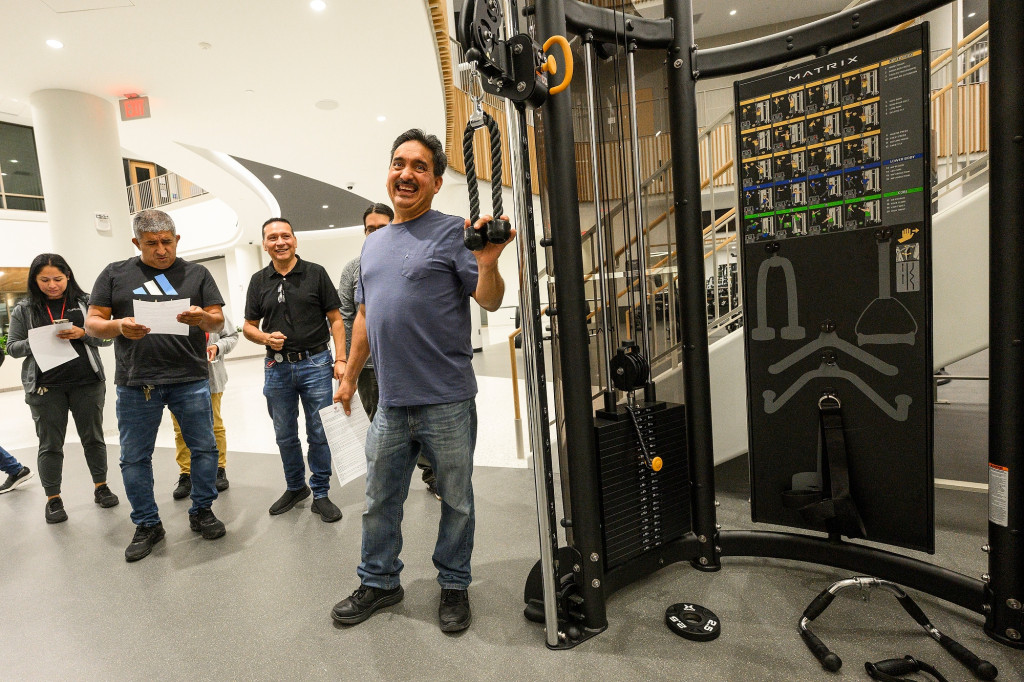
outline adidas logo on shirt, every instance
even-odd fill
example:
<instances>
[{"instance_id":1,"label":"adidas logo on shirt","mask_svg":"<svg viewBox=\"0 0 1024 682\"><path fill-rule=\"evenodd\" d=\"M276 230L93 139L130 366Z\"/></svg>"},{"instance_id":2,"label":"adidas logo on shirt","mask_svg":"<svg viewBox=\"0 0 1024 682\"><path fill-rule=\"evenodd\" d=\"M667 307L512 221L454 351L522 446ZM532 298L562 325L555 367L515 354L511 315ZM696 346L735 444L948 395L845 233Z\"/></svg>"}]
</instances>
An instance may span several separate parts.
<instances>
[{"instance_id":1,"label":"adidas logo on shirt","mask_svg":"<svg viewBox=\"0 0 1024 682\"><path fill-rule=\"evenodd\" d=\"M160 274L143 284L144 285L134 290L132 294L147 295L177 295L177 293L164 274Z\"/></svg>"}]
</instances>

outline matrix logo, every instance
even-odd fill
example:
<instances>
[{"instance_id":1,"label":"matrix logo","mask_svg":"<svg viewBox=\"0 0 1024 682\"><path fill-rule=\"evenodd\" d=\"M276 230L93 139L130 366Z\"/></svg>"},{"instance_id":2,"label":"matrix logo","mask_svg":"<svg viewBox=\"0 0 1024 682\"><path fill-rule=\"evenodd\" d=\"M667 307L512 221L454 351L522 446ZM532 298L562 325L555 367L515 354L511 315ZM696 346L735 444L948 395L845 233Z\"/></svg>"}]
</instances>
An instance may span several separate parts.
<instances>
[{"instance_id":1,"label":"matrix logo","mask_svg":"<svg viewBox=\"0 0 1024 682\"><path fill-rule=\"evenodd\" d=\"M820 65L789 76L789 82L798 81L806 78L818 76L858 63L858 57L854 55L838 61Z\"/></svg>"}]
</instances>

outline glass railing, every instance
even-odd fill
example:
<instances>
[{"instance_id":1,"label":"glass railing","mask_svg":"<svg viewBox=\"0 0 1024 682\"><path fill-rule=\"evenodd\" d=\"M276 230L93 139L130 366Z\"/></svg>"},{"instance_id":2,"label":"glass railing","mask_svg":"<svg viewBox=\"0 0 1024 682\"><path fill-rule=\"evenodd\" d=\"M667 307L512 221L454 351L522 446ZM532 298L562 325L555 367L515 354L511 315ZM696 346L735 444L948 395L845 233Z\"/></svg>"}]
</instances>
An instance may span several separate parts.
<instances>
[{"instance_id":1,"label":"glass railing","mask_svg":"<svg viewBox=\"0 0 1024 682\"><path fill-rule=\"evenodd\" d=\"M127 194L130 214L134 214L146 209L157 208L207 194L206 190L192 182L174 173L168 173L127 187Z\"/></svg>"}]
</instances>

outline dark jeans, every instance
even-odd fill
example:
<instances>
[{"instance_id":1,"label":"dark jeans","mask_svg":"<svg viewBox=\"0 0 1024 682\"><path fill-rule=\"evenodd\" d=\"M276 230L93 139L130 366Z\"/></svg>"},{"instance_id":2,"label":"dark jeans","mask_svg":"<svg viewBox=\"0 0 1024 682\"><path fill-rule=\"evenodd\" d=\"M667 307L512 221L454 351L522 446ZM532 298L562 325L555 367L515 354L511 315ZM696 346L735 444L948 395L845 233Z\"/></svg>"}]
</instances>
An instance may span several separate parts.
<instances>
[{"instance_id":1,"label":"dark jeans","mask_svg":"<svg viewBox=\"0 0 1024 682\"><path fill-rule=\"evenodd\" d=\"M357 379L357 392L361 403L371 423L377 411L379 396L379 388L373 367L363 367ZM436 482L436 476L428 460L422 453L418 455L417 465L421 472L421 477L424 483L433 486ZM419 453L419 443L414 443L414 451Z\"/></svg>"},{"instance_id":2,"label":"dark jeans","mask_svg":"<svg viewBox=\"0 0 1024 682\"><path fill-rule=\"evenodd\" d=\"M60 495L61 489L65 439L69 412L72 416L83 447L87 464L94 483L102 483L107 481L107 451L103 438L102 419L105 396L105 384L101 380L83 385L41 388L35 392L26 394L25 402L29 405L39 442L38 463L40 481L46 496Z\"/></svg>"},{"instance_id":3,"label":"dark jeans","mask_svg":"<svg viewBox=\"0 0 1024 682\"><path fill-rule=\"evenodd\" d=\"M136 525L152 526L160 522L154 491L152 456L164 406L168 408L179 424L186 444L191 452L192 506L189 513L193 515L203 508L210 508L217 497L216 482L218 455L213 430L212 408L208 379L199 381L155 386L148 389L135 386L116 386L117 402L116 408L120 438L121 456L120 463L126 494L132 506L131 519Z\"/></svg>"},{"instance_id":4,"label":"dark jeans","mask_svg":"<svg viewBox=\"0 0 1024 682\"><path fill-rule=\"evenodd\" d=\"M308 460L310 472L309 484L315 498L328 496L332 466L330 451L318 411L332 404L333 391L332 387L333 371L331 351L326 350L297 362L276 362L268 357L265 361L265 382L263 391L274 427L276 440L282 460L287 490L301 490L305 485L305 469L301 444L298 434L298 416L300 401L304 412Z\"/></svg>"}]
</instances>

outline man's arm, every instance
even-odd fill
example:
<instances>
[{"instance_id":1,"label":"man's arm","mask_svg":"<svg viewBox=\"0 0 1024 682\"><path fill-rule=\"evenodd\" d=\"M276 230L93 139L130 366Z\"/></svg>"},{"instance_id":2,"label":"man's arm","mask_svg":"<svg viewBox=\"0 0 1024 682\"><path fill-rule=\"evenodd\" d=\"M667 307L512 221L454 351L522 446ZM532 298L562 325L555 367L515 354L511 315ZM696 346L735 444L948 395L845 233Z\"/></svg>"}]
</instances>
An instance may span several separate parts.
<instances>
[{"instance_id":1,"label":"man's arm","mask_svg":"<svg viewBox=\"0 0 1024 682\"><path fill-rule=\"evenodd\" d=\"M504 282L498 270L497 262L503 250L514 239L516 231L512 228L509 240L501 244L495 244L488 242L482 250L472 252L477 261L478 271L478 281L476 290L471 294L481 307L490 312L496 311L501 305L505 289ZM480 217L474 225L474 229L479 229L493 218L489 214ZM471 226L468 218L465 222L465 227ZM502 215L501 219L508 220L508 216Z\"/></svg>"},{"instance_id":2,"label":"man's arm","mask_svg":"<svg viewBox=\"0 0 1024 682\"><path fill-rule=\"evenodd\" d=\"M334 342L335 350L334 377L340 381L344 374L344 369L347 363L346 352L346 338L344 322L338 308L327 312L326 317L330 325L331 334Z\"/></svg>"},{"instance_id":3,"label":"man's arm","mask_svg":"<svg viewBox=\"0 0 1024 682\"><path fill-rule=\"evenodd\" d=\"M205 332L209 333L218 332L223 328L224 319L221 305L212 305L206 307L192 306L185 312L181 313L176 317L177 321L190 326L197 326Z\"/></svg>"},{"instance_id":4,"label":"man's arm","mask_svg":"<svg viewBox=\"0 0 1024 682\"><path fill-rule=\"evenodd\" d=\"M258 320L251 320L245 319L242 331L244 336L249 340L259 345L263 345L268 347L275 351L280 351L283 347L286 336L278 331L268 333L261 331L258 327Z\"/></svg>"},{"instance_id":5,"label":"man's arm","mask_svg":"<svg viewBox=\"0 0 1024 682\"><path fill-rule=\"evenodd\" d=\"M85 323L86 332L91 336L103 339L110 339L120 336L133 340L141 339L151 330L147 327L136 323L133 317L111 319L112 308L102 306L90 305Z\"/></svg>"},{"instance_id":6,"label":"man's arm","mask_svg":"<svg viewBox=\"0 0 1024 682\"><path fill-rule=\"evenodd\" d=\"M360 305L356 318L353 324L351 346L347 360L344 375L341 379L339 387L334 396L334 402L341 402L346 415L351 415L351 399L356 391L356 381L370 354L365 319L365 305Z\"/></svg>"}]
</instances>

